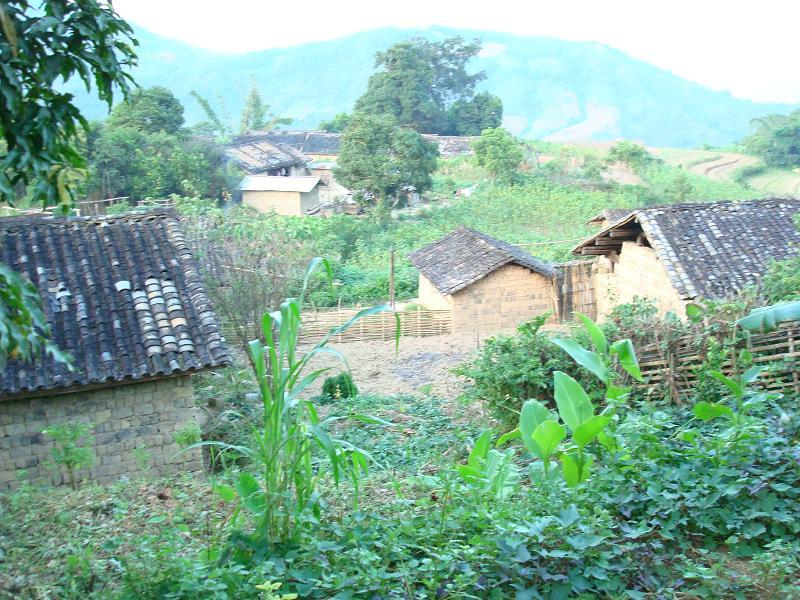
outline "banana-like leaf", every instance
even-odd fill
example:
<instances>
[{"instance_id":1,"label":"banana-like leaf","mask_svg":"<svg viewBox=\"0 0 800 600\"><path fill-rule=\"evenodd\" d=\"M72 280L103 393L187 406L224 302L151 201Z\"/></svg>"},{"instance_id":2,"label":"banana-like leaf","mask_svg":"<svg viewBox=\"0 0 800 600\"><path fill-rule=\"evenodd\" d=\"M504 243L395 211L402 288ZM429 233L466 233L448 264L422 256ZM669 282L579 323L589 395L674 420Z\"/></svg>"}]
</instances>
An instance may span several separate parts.
<instances>
[{"instance_id":1,"label":"banana-like leaf","mask_svg":"<svg viewBox=\"0 0 800 600\"><path fill-rule=\"evenodd\" d=\"M564 423L569 427L572 432L576 431L579 426L593 416L594 410L588 395L577 381L565 373L556 370L554 374L555 388L555 399L559 414Z\"/></svg>"},{"instance_id":2,"label":"banana-like leaf","mask_svg":"<svg viewBox=\"0 0 800 600\"><path fill-rule=\"evenodd\" d=\"M582 313L577 312L575 313L582 322L584 327L587 331L591 339L596 352L602 355L606 353L608 347L606 337L601 328L591 319Z\"/></svg>"},{"instance_id":3,"label":"banana-like leaf","mask_svg":"<svg viewBox=\"0 0 800 600\"><path fill-rule=\"evenodd\" d=\"M585 349L572 339L565 339L553 338L551 341L570 355L576 363L585 368L597 376L603 383L607 383L609 375L608 370L604 361L601 356L594 352Z\"/></svg>"},{"instance_id":4,"label":"banana-like leaf","mask_svg":"<svg viewBox=\"0 0 800 600\"><path fill-rule=\"evenodd\" d=\"M515 429L500 436L495 444L496 447L499 447L510 441L521 438L521 431L519 427L515 428Z\"/></svg>"},{"instance_id":5,"label":"banana-like leaf","mask_svg":"<svg viewBox=\"0 0 800 600\"><path fill-rule=\"evenodd\" d=\"M626 371L637 381L642 381L642 376L633 344L629 339L622 339L613 343L611 347L611 354L617 356L622 367Z\"/></svg>"},{"instance_id":6,"label":"banana-like leaf","mask_svg":"<svg viewBox=\"0 0 800 600\"><path fill-rule=\"evenodd\" d=\"M554 453L566 436L566 431L565 427L556 421L549 419L539 424L532 435L533 439L541 450L542 454L539 458L543 460L549 459Z\"/></svg>"},{"instance_id":7,"label":"banana-like leaf","mask_svg":"<svg viewBox=\"0 0 800 600\"><path fill-rule=\"evenodd\" d=\"M533 439L533 434L538 425L544 421L554 419L552 412L545 407L539 400L529 399L524 403L520 414L519 427L520 432L523 443L532 455L542 458L542 452L538 445Z\"/></svg>"},{"instance_id":8,"label":"banana-like leaf","mask_svg":"<svg viewBox=\"0 0 800 600\"><path fill-rule=\"evenodd\" d=\"M800 320L800 300L797 300L754 309L749 315L737 320L736 324L749 331L760 331L769 332L775 330L781 323L791 321Z\"/></svg>"},{"instance_id":9,"label":"banana-like leaf","mask_svg":"<svg viewBox=\"0 0 800 600\"><path fill-rule=\"evenodd\" d=\"M612 418L606 415L597 415L591 417L581 424L574 432L572 438L575 443L581 448L585 447L588 444L611 422Z\"/></svg>"},{"instance_id":10,"label":"banana-like leaf","mask_svg":"<svg viewBox=\"0 0 800 600\"><path fill-rule=\"evenodd\" d=\"M488 453L491 447L492 437L492 431L489 429L483 431L476 440L468 458L468 464L473 467L480 465L481 461L485 460Z\"/></svg>"},{"instance_id":11,"label":"banana-like leaf","mask_svg":"<svg viewBox=\"0 0 800 600\"><path fill-rule=\"evenodd\" d=\"M585 455L582 463L577 453L566 453L561 456L562 470L563 475L566 482L569 487L576 487L588 479L593 460L591 456Z\"/></svg>"},{"instance_id":12,"label":"banana-like leaf","mask_svg":"<svg viewBox=\"0 0 800 600\"><path fill-rule=\"evenodd\" d=\"M692 410L695 417L703 421L708 421L723 416L731 417L733 415L733 411L728 407L722 404L704 401L696 403Z\"/></svg>"}]
</instances>

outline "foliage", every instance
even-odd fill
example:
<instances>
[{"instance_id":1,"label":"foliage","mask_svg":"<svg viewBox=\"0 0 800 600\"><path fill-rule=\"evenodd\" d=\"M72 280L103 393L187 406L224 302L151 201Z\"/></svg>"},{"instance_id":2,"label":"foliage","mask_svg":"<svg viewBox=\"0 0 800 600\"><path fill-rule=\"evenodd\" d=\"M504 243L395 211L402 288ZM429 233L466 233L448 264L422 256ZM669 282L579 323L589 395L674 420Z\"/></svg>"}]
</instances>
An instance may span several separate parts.
<instances>
[{"instance_id":1,"label":"foliage","mask_svg":"<svg viewBox=\"0 0 800 600\"><path fill-rule=\"evenodd\" d=\"M279 125L286 125L291 124L292 118L278 117L270 111L270 106L265 104L262 100L254 81L250 93L246 99L241 118L240 131L242 133L265 130L271 130Z\"/></svg>"},{"instance_id":2,"label":"foliage","mask_svg":"<svg viewBox=\"0 0 800 600\"><path fill-rule=\"evenodd\" d=\"M135 64L136 58L133 48L132 28L118 17L111 6L94 0L33 2L26 0L10 0L3 3L0 16L3 34L0 40L0 55L4 67L0 73L0 129L6 148L0 161L0 200L13 204L16 197L15 186L32 184L33 199L46 205L67 205L73 200L68 185L74 170L85 167L85 161L75 149L74 142L80 128L87 129L88 125L75 104L73 95L59 90L59 85L73 77L81 80L88 90L94 85L101 100L111 105L115 89L126 95L132 82L126 68Z\"/></svg>"},{"instance_id":3,"label":"foliage","mask_svg":"<svg viewBox=\"0 0 800 600\"><path fill-rule=\"evenodd\" d=\"M114 107L107 122L108 126L113 129L124 128L130 128L148 134L159 132L170 134L175 134L179 132L184 124L183 107L171 91L163 87L155 86L144 89L140 88L131 93L125 102Z\"/></svg>"},{"instance_id":4,"label":"foliage","mask_svg":"<svg viewBox=\"0 0 800 600\"><path fill-rule=\"evenodd\" d=\"M497 128L483 130L478 139L472 142L476 164L483 167L501 181L506 182L512 181L517 174L524 157L523 149L518 141L505 129L499 127Z\"/></svg>"},{"instance_id":5,"label":"foliage","mask_svg":"<svg viewBox=\"0 0 800 600\"><path fill-rule=\"evenodd\" d=\"M760 285L761 290L768 301L774 303L783 301L800 300L800 256L796 256L782 261L777 261L770 265L769 269L762 279Z\"/></svg>"},{"instance_id":6,"label":"foliage","mask_svg":"<svg viewBox=\"0 0 800 600\"><path fill-rule=\"evenodd\" d=\"M362 206L379 206L385 209L405 204L405 194L413 192L423 193L432 186L431 175L436 168L437 147L412 130L400 127L392 117L355 114L342 137L340 155L333 173L336 180L352 191Z\"/></svg>"},{"instance_id":7,"label":"foliage","mask_svg":"<svg viewBox=\"0 0 800 600\"><path fill-rule=\"evenodd\" d=\"M335 376L327 377L323 383L322 390L322 397L327 399L328 401L332 400L347 399L357 396L359 392L349 372L342 372Z\"/></svg>"},{"instance_id":8,"label":"foliage","mask_svg":"<svg viewBox=\"0 0 800 600\"><path fill-rule=\"evenodd\" d=\"M331 120L320 122L317 129L333 133L341 133L345 131L349 125L351 120L351 115L346 112L337 113Z\"/></svg>"},{"instance_id":9,"label":"foliage","mask_svg":"<svg viewBox=\"0 0 800 600\"><path fill-rule=\"evenodd\" d=\"M632 169L637 172L643 169L655 160L643 146L631 141L624 140L615 143L609 150L607 156L607 161L611 163L619 162L627 165Z\"/></svg>"},{"instance_id":10,"label":"foliage","mask_svg":"<svg viewBox=\"0 0 800 600\"><path fill-rule=\"evenodd\" d=\"M800 165L800 109L787 115L779 114L771 114L755 119L751 123L756 130L743 141L747 151L761 157L770 166L784 168L793 168Z\"/></svg>"},{"instance_id":11,"label":"foliage","mask_svg":"<svg viewBox=\"0 0 800 600\"><path fill-rule=\"evenodd\" d=\"M778 327L781 323L792 321L800 321L800 300L784 302L754 309L750 314L737 320L736 324L749 331L760 331L767 332L772 331Z\"/></svg>"},{"instance_id":12,"label":"foliage","mask_svg":"<svg viewBox=\"0 0 800 600\"><path fill-rule=\"evenodd\" d=\"M0 370L4 370L8 358L26 361L34 360L43 354L70 366L72 359L70 355L59 350L50 338L51 332L41 305L41 301L37 288L25 277L0 262Z\"/></svg>"},{"instance_id":13,"label":"foliage","mask_svg":"<svg viewBox=\"0 0 800 600\"><path fill-rule=\"evenodd\" d=\"M479 39L468 43L458 36L438 42L430 42L420 37L397 43L388 49L376 54L376 68L381 69L370 77L366 91L356 102L355 111L377 116L392 115L401 126L411 127L420 132L450 135L475 135L485 127L498 127L502 119L502 103L500 99L487 93L475 94L475 86L486 77L483 72L468 74L466 64L479 53L481 45Z\"/></svg>"},{"instance_id":14,"label":"foliage","mask_svg":"<svg viewBox=\"0 0 800 600\"><path fill-rule=\"evenodd\" d=\"M257 339L250 342L249 349L260 391L263 408L263 423L252 432L252 443L236 446L221 442L202 443L247 457L261 481L247 471L242 471L233 487L218 485L215 489L225 501L238 501L232 520L234 531L230 550L234 552L241 543L249 551L261 556L273 545L296 539L309 517L319 518L321 508L317 485L320 474L314 467L312 449L316 446L322 449L330 464L332 476L337 484L342 476L349 477L357 491L360 476L368 470L368 455L356 447L331 437L323 428L326 421L321 421L313 404L300 399L300 393L331 369L321 368L305 374L308 364L315 356L327 353L339 354L325 347L333 336L344 331L363 317L382 311L387 307L378 307L361 311L344 324L332 330L310 350L301 357L297 354L298 335L302 320L300 300L290 298L282 303L279 311L265 314L263 320L263 343ZM253 519L253 531L249 535L240 531L246 513ZM326 261L316 259L309 264L305 281L320 262L330 269ZM360 415L353 416L363 420L372 420ZM399 343L399 318L397 324L397 339ZM357 492L353 500L357 506Z\"/></svg>"},{"instance_id":15,"label":"foliage","mask_svg":"<svg viewBox=\"0 0 800 600\"><path fill-rule=\"evenodd\" d=\"M195 420L189 421L177 431L173 434L173 438L176 444L181 448L186 448L194 444L197 444L202 438L202 431L200 426Z\"/></svg>"},{"instance_id":16,"label":"foliage","mask_svg":"<svg viewBox=\"0 0 800 600\"><path fill-rule=\"evenodd\" d=\"M91 433L95 425L80 423L67 423L48 427L41 432L55 441L51 453L53 462L58 470L62 466L66 469L69 483L73 490L77 488L76 472L92 466L95 460L94 452L91 447L94 443L94 439Z\"/></svg>"}]
</instances>

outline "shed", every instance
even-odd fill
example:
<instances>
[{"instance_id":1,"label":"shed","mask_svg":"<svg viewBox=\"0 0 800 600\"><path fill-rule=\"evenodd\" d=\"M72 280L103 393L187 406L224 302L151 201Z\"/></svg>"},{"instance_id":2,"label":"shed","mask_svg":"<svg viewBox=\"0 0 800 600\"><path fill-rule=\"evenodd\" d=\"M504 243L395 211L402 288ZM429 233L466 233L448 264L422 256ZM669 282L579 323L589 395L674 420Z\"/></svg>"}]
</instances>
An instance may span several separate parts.
<instances>
[{"instance_id":1,"label":"shed","mask_svg":"<svg viewBox=\"0 0 800 600\"><path fill-rule=\"evenodd\" d=\"M274 212L281 215L292 215L299 216L313 211L319 207L320 203L319 186L320 180L319 176L297 176L289 177L255 175L244 178L239 187L243 203L263 213Z\"/></svg>"},{"instance_id":2,"label":"shed","mask_svg":"<svg viewBox=\"0 0 800 600\"><path fill-rule=\"evenodd\" d=\"M252 175L288 176L305 174L305 167L312 159L289 145L270 141L265 133L249 133L236 137L225 149L225 156L247 174Z\"/></svg>"},{"instance_id":3,"label":"shed","mask_svg":"<svg viewBox=\"0 0 800 600\"><path fill-rule=\"evenodd\" d=\"M29 363L10 358L0 377L0 490L16 486L17 471L26 471L26 478L60 484L63 476L46 467L52 442L41 433L48 426L75 422L94 423L95 466L85 475L104 484L137 473L140 468L133 450L140 449L150 454L150 467L158 475L202 469L200 451L180 453L172 435L196 417L190 375L229 364L230 356L177 216L169 211L102 217L10 217L0 219L0 260L24 275L38 288L54 343L74 357L74 371L44 355Z\"/></svg>"},{"instance_id":4,"label":"shed","mask_svg":"<svg viewBox=\"0 0 800 600\"><path fill-rule=\"evenodd\" d=\"M427 308L452 311L453 331L478 331L485 333L509 329L546 311L556 311L555 293L557 272L554 266L531 255L517 247L474 230L462 226L444 237L410 254L409 259L419 271L419 302Z\"/></svg>"},{"instance_id":5,"label":"shed","mask_svg":"<svg viewBox=\"0 0 800 600\"><path fill-rule=\"evenodd\" d=\"M633 210L609 223L599 232L576 247L574 254L598 257L594 266L599 317L606 315L615 305L629 302L636 296L648 298L656 302L661 312L673 311L682 316L687 302L706 299L714 300L732 297L747 287L758 283L773 261L786 259L800 252L800 234L795 223L800 207L800 199L774 199L675 204Z\"/></svg>"}]
</instances>

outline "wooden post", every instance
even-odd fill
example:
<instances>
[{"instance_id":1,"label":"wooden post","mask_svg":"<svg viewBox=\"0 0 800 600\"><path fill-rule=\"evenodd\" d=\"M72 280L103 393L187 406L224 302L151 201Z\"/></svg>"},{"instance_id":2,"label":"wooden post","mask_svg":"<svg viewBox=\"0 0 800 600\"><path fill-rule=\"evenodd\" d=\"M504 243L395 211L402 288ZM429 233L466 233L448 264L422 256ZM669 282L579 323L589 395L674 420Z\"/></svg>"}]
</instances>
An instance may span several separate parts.
<instances>
[{"instance_id":1,"label":"wooden post","mask_svg":"<svg viewBox=\"0 0 800 600\"><path fill-rule=\"evenodd\" d=\"M390 252L390 270L389 293L389 300L390 306L394 311L395 307L395 251L393 248Z\"/></svg>"}]
</instances>

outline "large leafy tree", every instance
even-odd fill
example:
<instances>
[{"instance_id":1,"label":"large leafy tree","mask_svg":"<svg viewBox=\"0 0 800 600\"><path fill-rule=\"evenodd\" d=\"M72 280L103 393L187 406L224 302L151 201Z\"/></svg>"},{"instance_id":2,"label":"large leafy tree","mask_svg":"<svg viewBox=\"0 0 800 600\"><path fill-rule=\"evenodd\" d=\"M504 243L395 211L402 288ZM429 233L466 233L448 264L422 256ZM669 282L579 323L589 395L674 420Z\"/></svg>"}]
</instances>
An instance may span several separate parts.
<instances>
[{"instance_id":1,"label":"large leafy tree","mask_svg":"<svg viewBox=\"0 0 800 600\"><path fill-rule=\"evenodd\" d=\"M437 165L438 150L435 144L427 141L418 133L410 129L399 126L394 117L387 115L380 116L356 113L352 118L350 124L342 136L340 154L334 173L336 180L353 191L358 202L363 206L379 206L389 208L403 204L407 192L422 192L430 189L432 182L431 176Z\"/></svg>"},{"instance_id":2,"label":"large leafy tree","mask_svg":"<svg viewBox=\"0 0 800 600\"><path fill-rule=\"evenodd\" d=\"M763 158L768 165L781 168L792 168L800 166L800 109L787 115L775 114L756 119L752 123L755 128L755 132L744 140L745 147L751 152Z\"/></svg>"},{"instance_id":3,"label":"large leafy tree","mask_svg":"<svg viewBox=\"0 0 800 600\"><path fill-rule=\"evenodd\" d=\"M475 95L476 85L486 78L485 72L471 73L467 72L467 63L479 53L481 45L478 39L468 42L458 36L438 43L419 38L401 42L376 55L376 66L379 70L370 77L367 90L356 102L355 111L376 115L392 114L400 125L411 127L420 132L429 133L466 135L479 133L476 123L483 127L498 127L502 118L502 104L499 98L486 94Z\"/></svg>"},{"instance_id":4,"label":"large leafy tree","mask_svg":"<svg viewBox=\"0 0 800 600\"><path fill-rule=\"evenodd\" d=\"M112 128L130 127L145 133L163 132L173 134L179 133L184 124L184 109L180 102L168 89L158 86L135 90L126 101L115 106L108 120L108 126Z\"/></svg>"},{"instance_id":5,"label":"large leafy tree","mask_svg":"<svg viewBox=\"0 0 800 600\"><path fill-rule=\"evenodd\" d=\"M69 184L74 176L74 171L85 167L85 160L75 148L76 138L81 128L88 129L88 124L73 102L73 96L59 90L59 84L74 77L80 78L89 90L94 86L100 98L111 105L116 90L126 95L132 82L126 69L135 63L134 41L130 26L119 18L109 4L95 0L0 0L0 138L3 142L0 157L0 202L14 204L19 187L28 186L32 197L46 205L69 206L72 200ZM36 289L30 282L4 265L0 265L0 369L8 356L29 360L45 351L63 360L52 343Z\"/></svg>"},{"instance_id":6,"label":"large leafy tree","mask_svg":"<svg viewBox=\"0 0 800 600\"><path fill-rule=\"evenodd\" d=\"M507 183L512 181L519 172L520 166L524 158L524 151L522 145L509 132L502 128L490 128L483 131L478 139L473 141L474 159L477 164L485 168L499 180Z\"/></svg>"}]
</instances>

